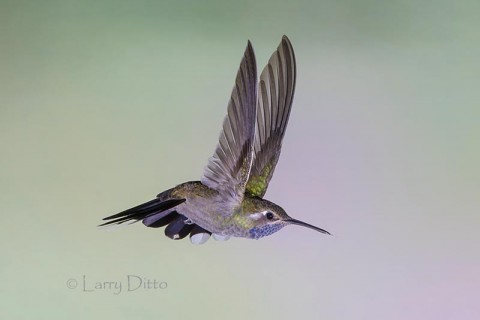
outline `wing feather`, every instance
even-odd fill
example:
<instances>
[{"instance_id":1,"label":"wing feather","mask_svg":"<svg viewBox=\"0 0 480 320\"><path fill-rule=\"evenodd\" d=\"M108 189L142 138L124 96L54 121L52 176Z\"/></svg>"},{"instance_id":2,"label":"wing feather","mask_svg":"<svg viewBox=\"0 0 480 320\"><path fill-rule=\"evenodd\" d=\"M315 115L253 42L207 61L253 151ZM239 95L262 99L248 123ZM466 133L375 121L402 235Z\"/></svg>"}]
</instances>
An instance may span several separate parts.
<instances>
[{"instance_id":1,"label":"wing feather","mask_svg":"<svg viewBox=\"0 0 480 320\"><path fill-rule=\"evenodd\" d=\"M246 188L246 192L253 196L263 197L267 189L272 176L280 154L283 137L287 126L294 95L296 76L296 63L293 49L289 40L285 35L282 40L276 51L272 55L267 65L262 72L260 77L258 89L257 113L256 122L254 148L254 157L248 182Z\"/></svg>"},{"instance_id":2,"label":"wing feather","mask_svg":"<svg viewBox=\"0 0 480 320\"><path fill-rule=\"evenodd\" d=\"M253 147L255 132L256 102L256 87L257 83L256 64L253 49L249 41L237 73L236 80L227 109L227 114L224 120L217 147L214 154L209 160L201 180L203 184L218 191L224 196L231 199L237 204L241 202L243 196L250 171L253 158Z\"/></svg>"}]
</instances>

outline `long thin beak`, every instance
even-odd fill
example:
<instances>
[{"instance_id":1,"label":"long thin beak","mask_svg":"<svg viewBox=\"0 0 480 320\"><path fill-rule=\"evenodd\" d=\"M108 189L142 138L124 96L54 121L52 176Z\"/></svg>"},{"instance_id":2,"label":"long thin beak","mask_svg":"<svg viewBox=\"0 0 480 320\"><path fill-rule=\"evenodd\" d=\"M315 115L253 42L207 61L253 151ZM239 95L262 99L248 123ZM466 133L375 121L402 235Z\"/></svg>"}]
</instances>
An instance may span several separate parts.
<instances>
[{"instance_id":1,"label":"long thin beak","mask_svg":"<svg viewBox=\"0 0 480 320\"><path fill-rule=\"evenodd\" d=\"M301 221L294 219L290 218L290 219L283 220L291 224L293 224L305 227L315 230L319 232L331 235L328 231L325 230Z\"/></svg>"}]
</instances>

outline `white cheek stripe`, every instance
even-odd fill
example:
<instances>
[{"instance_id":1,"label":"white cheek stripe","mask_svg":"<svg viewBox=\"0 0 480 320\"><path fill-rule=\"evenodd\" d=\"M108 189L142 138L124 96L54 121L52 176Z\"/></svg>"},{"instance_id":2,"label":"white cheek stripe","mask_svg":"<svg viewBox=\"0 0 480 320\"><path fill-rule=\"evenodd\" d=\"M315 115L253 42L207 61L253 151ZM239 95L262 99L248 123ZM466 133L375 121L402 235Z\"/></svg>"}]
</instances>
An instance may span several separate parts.
<instances>
[{"instance_id":1,"label":"white cheek stripe","mask_svg":"<svg viewBox=\"0 0 480 320\"><path fill-rule=\"evenodd\" d=\"M266 215L266 213L270 212L268 211L261 211L263 212L258 212L250 215L253 219L257 220L261 218Z\"/></svg>"}]
</instances>

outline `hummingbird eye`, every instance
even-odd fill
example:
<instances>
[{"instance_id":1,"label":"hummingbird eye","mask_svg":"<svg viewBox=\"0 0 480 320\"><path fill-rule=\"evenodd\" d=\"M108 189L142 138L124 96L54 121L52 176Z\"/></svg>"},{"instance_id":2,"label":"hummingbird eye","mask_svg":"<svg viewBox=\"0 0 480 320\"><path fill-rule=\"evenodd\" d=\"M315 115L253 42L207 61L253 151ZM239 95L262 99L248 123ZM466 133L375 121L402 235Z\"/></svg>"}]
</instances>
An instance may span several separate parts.
<instances>
[{"instance_id":1,"label":"hummingbird eye","mask_svg":"<svg viewBox=\"0 0 480 320\"><path fill-rule=\"evenodd\" d=\"M273 213L269 212L266 213L266 217L268 220L272 220L274 217Z\"/></svg>"}]
</instances>

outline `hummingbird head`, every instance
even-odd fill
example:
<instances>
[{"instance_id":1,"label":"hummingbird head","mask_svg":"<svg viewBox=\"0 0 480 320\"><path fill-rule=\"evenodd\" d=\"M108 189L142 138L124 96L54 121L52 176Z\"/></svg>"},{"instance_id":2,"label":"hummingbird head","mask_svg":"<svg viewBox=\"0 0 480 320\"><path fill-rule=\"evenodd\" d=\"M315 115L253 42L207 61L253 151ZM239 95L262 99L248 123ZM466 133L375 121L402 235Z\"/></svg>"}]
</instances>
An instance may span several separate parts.
<instances>
[{"instance_id":1,"label":"hummingbird head","mask_svg":"<svg viewBox=\"0 0 480 320\"><path fill-rule=\"evenodd\" d=\"M258 239L272 234L278 231L288 225L297 225L309 228L323 233L330 234L329 232L325 230L290 217L283 208L267 200L261 199L255 199L260 202L256 204L254 212L250 213L249 217L251 220L250 227L248 231L248 238Z\"/></svg>"}]
</instances>

